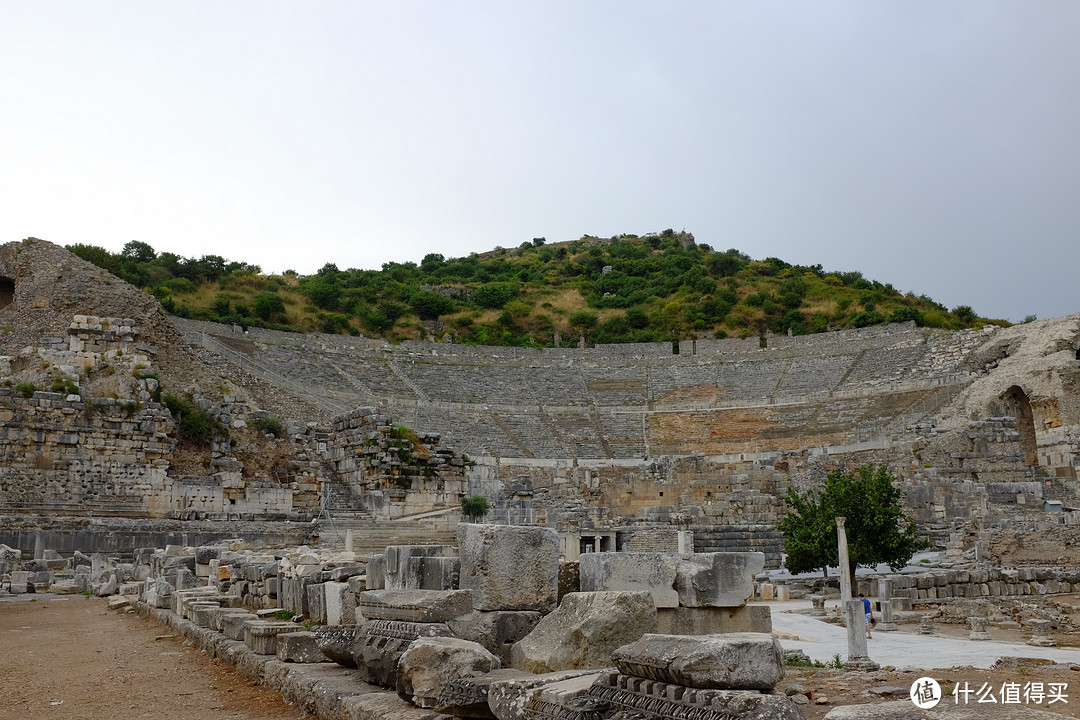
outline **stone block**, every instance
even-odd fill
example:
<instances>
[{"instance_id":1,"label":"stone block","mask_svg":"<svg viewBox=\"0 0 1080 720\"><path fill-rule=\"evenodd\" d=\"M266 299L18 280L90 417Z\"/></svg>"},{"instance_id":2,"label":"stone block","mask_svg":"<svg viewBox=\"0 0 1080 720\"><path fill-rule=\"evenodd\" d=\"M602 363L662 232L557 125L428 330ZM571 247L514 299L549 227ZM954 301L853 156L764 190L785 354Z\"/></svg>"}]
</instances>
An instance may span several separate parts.
<instances>
[{"instance_id":1,"label":"stone block","mask_svg":"<svg viewBox=\"0 0 1080 720\"><path fill-rule=\"evenodd\" d=\"M341 703L341 717L345 720L452 720L453 716L427 709L419 708L403 700L394 692L372 692L345 697Z\"/></svg>"},{"instance_id":2,"label":"stone block","mask_svg":"<svg viewBox=\"0 0 1080 720\"><path fill-rule=\"evenodd\" d=\"M424 589L424 558L453 558L458 554L455 547L447 545L396 545L387 547L384 554L385 560L385 589ZM437 563L432 563L430 572L435 576Z\"/></svg>"},{"instance_id":3,"label":"stone block","mask_svg":"<svg viewBox=\"0 0 1080 720\"><path fill-rule=\"evenodd\" d=\"M348 582L327 582L323 584L324 593L325 625L340 625L346 622L346 598L349 592ZM350 624L355 622L355 615L347 619Z\"/></svg>"},{"instance_id":4,"label":"stone block","mask_svg":"<svg viewBox=\"0 0 1080 720\"><path fill-rule=\"evenodd\" d=\"M694 688L771 691L784 675L783 651L778 641L770 635L759 633L733 633L726 635L700 636L682 636L647 634L635 641L614 650L612 658L621 673Z\"/></svg>"},{"instance_id":5,"label":"stone block","mask_svg":"<svg viewBox=\"0 0 1080 720\"><path fill-rule=\"evenodd\" d=\"M802 720L803 716L794 701L784 694L741 690L691 688L614 672L605 672L600 674L590 688L587 696L575 698L572 703L561 704L559 708L571 711L574 717L581 717L575 711L583 711L593 716L620 718L634 717L643 720L659 720L663 718L707 718L711 720L732 720L739 718L762 720Z\"/></svg>"},{"instance_id":6,"label":"stone block","mask_svg":"<svg viewBox=\"0 0 1080 720\"><path fill-rule=\"evenodd\" d=\"M31 573L24 571L15 571L10 573L10 578L9 591L13 594L24 594L29 592L29 580Z\"/></svg>"},{"instance_id":7,"label":"stone block","mask_svg":"<svg viewBox=\"0 0 1080 720\"><path fill-rule=\"evenodd\" d=\"M588 687L598 677L599 673L582 670L573 670L539 674L526 673L521 677L512 677L495 679L488 685L488 706L498 720L523 720L530 716L527 708L533 695L533 691L539 688L550 689L557 693L561 682L575 678L587 677L584 682ZM587 693L587 688L582 694Z\"/></svg>"},{"instance_id":8,"label":"stone block","mask_svg":"<svg viewBox=\"0 0 1080 720\"><path fill-rule=\"evenodd\" d=\"M298 632L298 626L290 622L279 622L260 620L253 620L245 623L243 627L244 631L244 644L255 653L262 655L276 655L277 649L277 636L281 634Z\"/></svg>"},{"instance_id":9,"label":"stone block","mask_svg":"<svg viewBox=\"0 0 1080 720\"><path fill-rule=\"evenodd\" d=\"M473 607L478 610L524 610L549 612L555 608L558 595L559 542L557 532L552 528L461 524L457 528L460 562L460 588L473 591Z\"/></svg>"},{"instance_id":10,"label":"stone block","mask_svg":"<svg viewBox=\"0 0 1080 720\"><path fill-rule=\"evenodd\" d=\"M217 608L211 608L206 611L210 622L209 628L223 633L223 624L225 615L246 615L255 618L256 616L245 609L239 608L230 608L221 607Z\"/></svg>"},{"instance_id":11,"label":"stone block","mask_svg":"<svg viewBox=\"0 0 1080 720\"><path fill-rule=\"evenodd\" d=\"M190 607L189 612L192 622L199 627L210 628L213 618L210 611L214 609L220 609L220 603L215 601L194 602Z\"/></svg>"},{"instance_id":12,"label":"stone block","mask_svg":"<svg viewBox=\"0 0 1080 720\"><path fill-rule=\"evenodd\" d=\"M305 663L315 663L326 662L328 659L320 649L316 641L315 635L310 632L292 632L278 635L276 654L278 659L284 662Z\"/></svg>"},{"instance_id":13,"label":"stone block","mask_svg":"<svg viewBox=\"0 0 1080 720\"><path fill-rule=\"evenodd\" d=\"M542 613L531 611L474 611L468 614L448 620L447 624L457 637L478 643L498 657L504 666L510 666L512 646L531 632L542 617Z\"/></svg>"},{"instance_id":14,"label":"stone block","mask_svg":"<svg viewBox=\"0 0 1080 720\"><path fill-rule=\"evenodd\" d=\"M245 641L245 625L250 622L259 622L258 616L250 613L244 614L238 614L224 615L220 617L220 621L222 630L226 637L232 640Z\"/></svg>"},{"instance_id":15,"label":"stone block","mask_svg":"<svg viewBox=\"0 0 1080 720\"><path fill-rule=\"evenodd\" d=\"M484 717L490 714L486 706L460 708L456 706L456 699L449 696L449 687L454 681L499 669L501 664L498 658L477 643L452 637L437 637L433 638L420 638L413 642L400 657L396 689L400 696L418 706L470 717Z\"/></svg>"},{"instance_id":16,"label":"stone block","mask_svg":"<svg viewBox=\"0 0 1080 720\"><path fill-rule=\"evenodd\" d=\"M369 620L358 634L354 647L353 657L360 677L364 682L395 688L397 683L398 661L401 655L412 642L422 637L449 637L453 635L445 623L423 623L389 620Z\"/></svg>"},{"instance_id":17,"label":"stone block","mask_svg":"<svg viewBox=\"0 0 1080 720\"><path fill-rule=\"evenodd\" d=\"M662 553L624 553L603 552L581 555L578 560L581 592L615 591L645 591L652 595L655 607L660 608L678 607L680 598L675 586L677 571L676 556Z\"/></svg>"},{"instance_id":18,"label":"stone block","mask_svg":"<svg viewBox=\"0 0 1080 720\"><path fill-rule=\"evenodd\" d=\"M686 607L735 607L743 605L753 594L753 578L764 569L765 555L759 552L717 552L713 553L696 553L678 558L676 586L679 596L679 604Z\"/></svg>"},{"instance_id":19,"label":"stone block","mask_svg":"<svg viewBox=\"0 0 1080 720\"><path fill-rule=\"evenodd\" d=\"M354 648L361 627L353 625L334 626L321 626L314 629L312 633L316 644L322 654L331 661L347 667L356 667L355 661L353 656Z\"/></svg>"},{"instance_id":20,"label":"stone block","mask_svg":"<svg viewBox=\"0 0 1080 720\"><path fill-rule=\"evenodd\" d=\"M659 634L682 635L705 635L741 632L772 633L771 608L763 605L745 605L741 607L662 608L657 610Z\"/></svg>"},{"instance_id":21,"label":"stone block","mask_svg":"<svg viewBox=\"0 0 1080 720\"><path fill-rule=\"evenodd\" d=\"M656 633L657 613L651 594L641 591L637 592L611 592L573 593L566 596L557 610L544 617L530 634L512 646L511 661L513 667L531 672L544 673L559 670L603 668L610 665L612 652L617 648L638 639L645 633Z\"/></svg>"},{"instance_id":22,"label":"stone block","mask_svg":"<svg viewBox=\"0 0 1080 720\"><path fill-rule=\"evenodd\" d=\"M386 557L382 554L378 554L372 556L367 565L366 576L366 590L386 589Z\"/></svg>"},{"instance_id":23,"label":"stone block","mask_svg":"<svg viewBox=\"0 0 1080 720\"><path fill-rule=\"evenodd\" d=\"M434 590L448 590L457 589L459 584L460 560L456 557L409 557L406 572L406 587L412 588Z\"/></svg>"},{"instance_id":24,"label":"stone block","mask_svg":"<svg viewBox=\"0 0 1080 720\"><path fill-rule=\"evenodd\" d=\"M580 582L580 570L578 561L560 561L559 565L558 584L558 600L561 601L562 597L567 594L581 591Z\"/></svg>"},{"instance_id":25,"label":"stone block","mask_svg":"<svg viewBox=\"0 0 1080 720\"><path fill-rule=\"evenodd\" d=\"M360 614L366 619L398 620L424 623L443 622L471 613L474 605L472 592L467 590L450 590L446 591L426 590L374 590L361 592L358 597L358 606Z\"/></svg>"},{"instance_id":26,"label":"stone block","mask_svg":"<svg viewBox=\"0 0 1080 720\"><path fill-rule=\"evenodd\" d=\"M307 586L305 590L307 597L307 614L303 617L320 624L327 624L324 583L314 583Z\"/></svg>"}]
</instances>

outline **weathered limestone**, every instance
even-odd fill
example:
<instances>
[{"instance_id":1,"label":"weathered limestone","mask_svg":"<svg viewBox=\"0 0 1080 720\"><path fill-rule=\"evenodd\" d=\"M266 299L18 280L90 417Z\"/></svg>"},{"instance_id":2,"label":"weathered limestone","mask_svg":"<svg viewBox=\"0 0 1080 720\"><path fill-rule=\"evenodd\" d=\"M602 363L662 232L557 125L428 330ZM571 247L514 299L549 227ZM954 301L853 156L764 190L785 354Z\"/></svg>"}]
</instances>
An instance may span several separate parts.
<instances>
[{"instance_id":1,"label":"weathered limestone","mask_svg":"<svg viewBox=\"0 0 1080 720\"><path fill-rule=\"evenodd\" d=\"M826 612L824 604L826 598L822 595L810 595L809 598L812 603L812 609L809 614L812 616L825 616Z\"/></svg>"},{"instance_id":2,"label":"weathered limestone","mask_svg":"<svg viewBox=\"0 0 1080 720\"><path fill-rule=\"evenodd\" d=\"M559 688L559 683L570 679L586 677L585 684L587 688L599 674L582 670L553 672L540 674L525 673L521 676L495 680L488 685L488 704L491 711L498 720L523 720L531 715L529 706L534 690L540 688L550 692Z\"/></svg>"},{"instance_id":3,"label":"weathered limestone","mask_svg":"<svg viewBox=\"0 0 1080 720\"><path fill-rule=\"evenodd\" d=\"M433 709L451 714L456 717L495 718L490 706L490 689L493 684L510 680L522 681L539 677L535 674L513 669L500 669L482 674L462 677L451 681L444 685Z\"/></svg>"},{"instance_id":4,"label":"weathered limestone","mask_svg":"<svg viewBox=\"0 0 1080 720\"><path fill-rule=\"evenodd\" d=\"M452 578L457 563L424 562L427 558L455 559L458 551L453 546L443 545L394 545L387 547L384 553L385 563L385 589L453 589L452 580L449 586L427 588L427 585L445 585L445 575L448 571Z\"/></svg>"},{"instance_id":5,"label":"weathered limestone","mask_svg":"<svg viewBox=\"0 0 1080 720\"><path fill-rule=\"evenodd\" d=\"M1051 621L1038 619L1029 621L1032 631L1032 636L1026 643L1030 645L1042 647L1053 647L1058 645L1051 635Z\"/></svg>"},{"instance_id":6,"label":"weathered limestone","mask_svg":"<svg viewBox=\"0 0 1080 720\"><path fill-rule=\"evenodd\" d=\"M784 675L784 661L782 648L777 640L770 635L758 633L734 633L726 635L706 636L679 636L647 634L636 641L615 650L611 657L621 673L688 687L715 689L747 689L771 691Z\"/></svg>"},{"instance_id":7,"label":"weathered limestone","mask_svg":"<svg viewBox=\"0 0 1080 720\"><path fill-rule=\"evenodd\" d=\"M354 648L361 626L351 625L346 625L337 627L323 626L315 628L312 633L317 647L324 656L331 661L347 667L356 667L356 662L353 656Z\"/></svg>"},{"instance_id":8,"label":"weathered limestone","mask_svg":"<svg viewBox=\"0 0 1080 720\"><path fill-rule=\"evenodd\" d=\"M463 524L458 526L457 533L461 563L460 572L460 588L473 591L473 607L478 610L523 610L549 612L555 608L558 594L559 542L557 533L552 528Z\"/></svg>"},{"instance_id":9,"label":"weathered limestone","mask_svg":"<svg viewBox=\"0 0 1080 720\"><path fill-rule=\"evenodd\" d=\"M676 556L662 553L622 553L605 552L583 554L578 559L581 592L616 591L643 591L651 593L656 608L669 608L678 607L680 603L680 594L675 588L677 573Z\"/></svg>"},{"instance_id":10,"label":"weathered limestone","mask_svg":"<svg viewBox=\"0 0 1080 720\"><path fill-rule=\"evenodd\" d=\"M228 639L240 641L245 641L245 625L250 622L259 622L258 616L250 613L243 614L231 614L221 616L220 620L222 631Z\"/></svg>"},{"instance_id":11,"label":"weathered limestone","mask_svg":"<svg viewBox=\"0 0 1080 720\"><path fill-rule=\"evenodd\" d=\"M847 602L844 607L848 644L848 657L844 664L845 668L851 670L875 671L881 667L869 658L867 651L865 616L865 607L861 600L855 599Z\"/></svg>"},{"instance_id":12,"label":"weathered limestone","mask_svg":"<svg viewBox=\"0 0 1080 720\"><path fill-rule=\"evenodd\" d=\"M934 633L933 620L931 616L923 615L920 619L920 626L919 633L926 635L933 635Z\"/></svg>"},{"instance_id":13,"label":"weathered limestone","mask_svg":"<svg viewBox=\"0 0 1080 720\"><path fill-rule=\"evenodd\" d=\"M276 653L278 659L284 662L305 663L315 663L326 662L328 659L318 647L314 633L310 632L293 632L278 635Z\"/></svg>"},{"instance_id":14,"label":"weathered limestone","mask_svg":"<svg viewBox=\"0 0 1080 720\"><path fill-rule=\"evenodd\" d=\"M450 684L456 681L502 668L499 659L477 643L450 637L416 639L400 657L396 688L399 695L420 707L433 709L458 715L463 711L470 713L468 717L486 717L490 712L480 713L479 707L458 707L459 698L450 698L448 691Z\"/></svg>"},{"instance_id":15,"label":"weathered limestone","mask_svg":"<svg viewBox=\"0 0 1080 720\"><path fill-rule=\"evenodd\" d=\"M290 622L279 622L259 620L247 621L243 626L244 630L244 644L257 654L266 655L277 655L277 635L297 632L299 626Z\"/></svg>"},{"instance_id":16,"label":"weathered limestone","mask_svg":"<svg viewBox=\"0 0 1080 720\"><path fill-rule=\"evenodd\" d=\"M971 631L969 634L969 639L974 640L992 640L991 636L987 631L988 620L984 617L971 616L966 619L971 627Z\"/></svg>"},{"instance_id":17,"label":"weathered limestone","mask_svg":"<svg viewBox=\"0 0 1080 720\"><path fill-rule=\"evenodd\" d=\"M662 608L657 610L657 632L661 634L674 635L707 635L737 632L772 633L772 619L770 607L760 605L745 605L741 607L732 607Z\"/></svg>"},{"instance_id":18,"label":"weathered limestone","mask_svg":"<svg viewBox=\"0 0 1080 720\"><path fill-rule=\"evenodd\" d=\"M498 657L504 666L511 665L511 653L513 644L525 637L534 629L544 615L530 611L492 611L488 612L474 611L468 614L446 620L447 624L457 637L477 643Z\"/></svg>"},{"instance_id":19,"label":"weathered limestone","mask_svg":"<svg viewBox=\"0 0 1080 720\"><path fill-rule=\"evenodd\" d=\"M413 641L422 637L451 637L452 633L445 623L426 623L392 620L381 620L375 619L368 622L358 634L354 647L353 658L362 681L394 688L397 683L399 658Z\"/></svg>"},{"instance_id":20,"label":"weathered limestone","mask_svg":"<svg viewBox=\"0 0 1080 720\"><path fill-rule=\"evenodd\" d=\"M422 623L443 622L469 614L474 610L473 593L468 590L370 590L359 593L358 607L361 614L368 619L395 620L405 620Z\"/></svg>"},{"instance_id":21,"label":"weathered limestone","mask_svg":"<svg viewBox=\"0 0 1080 720\"><path fill-rule=\"evenodd\" d=\"M572 593L564 597L559 608L542 619L530 634L512 646L511 663L515 668L543 674L558 670L600 668L609 665L611 653L617 648L657 629L657 614L650 594L646 592L596 592L592 593Z\"/></svg>"}]
</instances>

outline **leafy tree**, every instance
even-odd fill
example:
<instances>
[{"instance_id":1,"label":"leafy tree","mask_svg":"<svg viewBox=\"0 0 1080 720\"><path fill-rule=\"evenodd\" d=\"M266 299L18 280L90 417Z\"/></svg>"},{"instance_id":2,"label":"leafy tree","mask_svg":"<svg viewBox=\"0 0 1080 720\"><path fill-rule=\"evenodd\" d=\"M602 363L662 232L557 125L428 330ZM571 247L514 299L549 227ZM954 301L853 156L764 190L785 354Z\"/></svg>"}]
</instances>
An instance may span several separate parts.
<instances>
[{"instance_id":1,"label":"leafy tree","mask_svg":"<svg viewBox=\"0 0 1080 720\"><path fill-rule=\"evenodd\" d=\"M412 308L421 319L430 320L436 319L441 315L451 312L454 308L454 302L449 298L443 295L429 291L417 291L412 294L409 301Z\"/></svg>"},{"instance_id":2,"label":"leafy tree","mask_svg":"<svg viewBox=\"0 0 1080 720\"><path fill-rule=\"evenodd\" d=\"M158 257L156 252L148 243L132 240L125 244L121 251L121 256L139 262L148 263L153 261Z\"/></svg>"},{"instance_id":3,"label":"leafy tree","mask_svg":"<svg viewBox=\"0 0 1080 720\"><path fill-rule=\"evenodd\" d=\"M486 497L479 495L475 495L462 498L460 504L461 514L468 520L475 523L482 519L487 515L491 508L490 504Z\"/></svg>"},{"instance_id":4,"label":"leafy tree","mask_svg":"<svg viewBox=\"0 0 1080 720\"><path fill-rule=\"evenodd\" d=\"M961 305L954 308L951 312L955 316L966 325L970 325L974 323L977 318L977 316L971 307L966 305Z\"/></svg>"},{"instance_id":5,"label":"leafy tree","mask_svg":"<svg viewBox=\"0 0 1080 720\"><path fill-rule=\"evenodd\" d=\"M482 307L492 309L502 309L505 304L517 296L518 291L516 286L512 283L502 282L490 282L482 285L473 293L472 298L475 303Z\"/></svg>"},{"instance_id":6,"label":"leafy tree","mask_svg":"<svg viewBox=\"0 0 1080 720\"><path fill-rule=\"evenodd\" d=\"M787 569L796 573L836 566L839 561L835 518L845 516L849 553L849 568L853 576L857 565L872 566L885 562L894 570L902 569L916 551L929 547L926 542L917 537L914 521L904 513L901 507L901 492L893 475L883 466L863 466L856 471L847 473L838 469L830 472L821 490L810 490L801 494L790 488L787 495L788 513L777 526L786 536Z\"/></svg>"},{"instance_id":7,"label":"leafy tree","mask_svg":"<svg viewBox=\"0 0 1080 720\"><path fill-rule=\"evenodd\" d=\"M258 293L255 299L255 315L264 320L268 320L275 314L283 314L285 311L284 303L281 297L275 293L269 292Z\"/></svg>"},{"instance_id":8,"label":"leafy tree","mask_svg":"<svg viewBox=\"0 0 1080 720\"><path fill-rule=\"evenodd\" d=\"M923 313L915 307L904 306L895 309L888 319L888 323L896 323L909 321L913 321L918 326L923 326L925 321Z\"/></svg>"}]
</instances>

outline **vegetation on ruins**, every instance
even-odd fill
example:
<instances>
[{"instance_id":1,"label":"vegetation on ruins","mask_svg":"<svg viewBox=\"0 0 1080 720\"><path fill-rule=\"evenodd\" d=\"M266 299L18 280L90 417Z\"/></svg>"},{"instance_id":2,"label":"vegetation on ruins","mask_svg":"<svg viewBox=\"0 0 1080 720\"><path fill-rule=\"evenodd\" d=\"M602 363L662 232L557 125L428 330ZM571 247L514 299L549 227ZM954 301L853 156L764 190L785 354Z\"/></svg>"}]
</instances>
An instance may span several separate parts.
<instances>
[{"instance_id":1,"label":"vegetation on ruins","mask_svg":"<svg viewBox=\"0 0 1080 720\"><path fill-rule=\"evenodd\" d=\"M173 416L179 434L184 438L194 443L201 444L209 443L214 437L229 437L229 430L206 411L198 407L190 396L182 397L165 393L163 397L163 403Z\"/></svg>"},{"instance_id":2,"label":"vegetation on ruins","mask_svg":"<svg viewBox=\"0 0 1080 720\"><path fill-rule=\"evenodd\" d=\"M687 233L668 230L643 236L624 234L605 239L586 235L575 241L549 244L541 237L517 246L454 259L432 252L420 262L388 262L379 270L340 269L331 262L309 277L290 271L266 276L258 265L227 260L215 254L190 259L166 252L159 253L146 243L131 240L118 254L90 245L70 245L67 249L156 296L167 312L183 317L284 330L370 335L390 340L451 338L460 343L517 346L574 346L583 338L587 344L666 341L705 337L766 337L771 334L802 334L909 321L921 326L956 329L986 325L968 305L950 310L926 296L903 293L889 284L867 279L856 271L825 271L821 265L793 265L773 256L757 261L736 249L717 251Z\"/></svg>"},{"instance_id":3,"label":"vegetation on ruins","mask_svg":"<svg viewBox=\"0 0 1080 720\"><path fill-rule=\"evenodd\" d=\"M853 577L857 565L872 566L885 562L894 570L899 570L910 561L915 552L930 546L917 536L915 522L902 511L902 495L895 478L885 466L863 466L853 473L837 469L828 474L823 488L800 493L790 487L786 498L788 513L777 526L785 535L786 568L795 574L820 569L826 574L829 566L837 566L839 561L836 517L844 517L849 551L849 567Z\"/></svg>"},{"instance_id":4,"label":"vegetation on ruins","mask_svg":"<svg viewBox=\"0 0 1080 720\"><path fill-rule=\"evenodd\" d=\"M462 516L470 522L478 522L484 518L491 510L491 506L487 498L481 495L474 495L461 498L460 506Z\"/></svg>"},{"instance_id":5,"label":"vegetation on ruins","mask_svg":"<svg viewBox=\"0 0 1080 720\"><path fill-rule=\"evenodd\" d=\"M256 429L263 433L272 435L276 438L280 438L285 434L285 430L280 420L275 417L268 416L266 417L259 417L255 419L253 423Z\"/></svg>"}]
</instances>

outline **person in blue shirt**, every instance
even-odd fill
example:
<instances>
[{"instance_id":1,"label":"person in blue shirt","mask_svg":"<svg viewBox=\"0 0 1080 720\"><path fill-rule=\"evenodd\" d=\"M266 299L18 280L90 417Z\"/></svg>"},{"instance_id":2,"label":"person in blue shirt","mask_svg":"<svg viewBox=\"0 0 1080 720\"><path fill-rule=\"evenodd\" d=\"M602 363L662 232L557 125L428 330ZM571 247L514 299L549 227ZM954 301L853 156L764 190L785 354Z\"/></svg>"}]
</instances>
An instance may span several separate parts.
<instances>
[{"instance_id":1,"label":"person in blue shirt","mask_svg":"<svg viewBox=\"0 0 1080 720\"><path fill-rule=\"evenodd\" d=\"M864 596L861 592L859 596L864 606L865 625L867 638L872 638L871 629L870 630L873 619L870 600Z\"/></svg>"}]
</instances>

